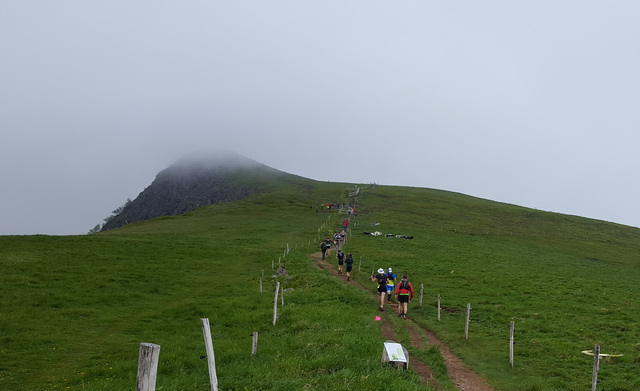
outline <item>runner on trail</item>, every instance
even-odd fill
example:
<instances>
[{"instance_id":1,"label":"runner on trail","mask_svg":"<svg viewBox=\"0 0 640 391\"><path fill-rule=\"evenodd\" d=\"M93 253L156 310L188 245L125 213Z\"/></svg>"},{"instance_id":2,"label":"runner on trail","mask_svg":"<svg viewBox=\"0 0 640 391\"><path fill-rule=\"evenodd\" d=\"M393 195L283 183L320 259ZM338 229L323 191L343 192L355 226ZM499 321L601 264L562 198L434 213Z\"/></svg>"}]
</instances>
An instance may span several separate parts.
<instances>
[{"instance_id":1,"label":"runner on trail","mask_svg":"<svg viewBox=\"0 0 640 391\"><path fill-rule=\"evenodd\" d=\"M387 279L388 280L386 288L387 288L387 293L388 303L392 303L392 297L394 292L395 285L396 275L393 273L392 268L388 268Z\"/></svg>"},{"instance_id":2,"label":"runner on trail","mask_svg":"<svg viewBox=\"0 0 640 391\"><path fill-rule=\"evenodd\" d=\"M339 275L342 274L342 269L344 262L344 253L340 250L337 251L338 267L338 273Z\"/></svg>"},{"instance_id":3,"label":"runner on trail","mask_svg":"<svg viewBox=\"0 0 640 391\"><path fill-rule=\"evenodd\" d=\"M326 258L326 253L328 248L325 241L323 241L320 246L322 254L322 260L325 260Z\"/></svg>"},{"instance_id":4,"label":"runner on trail","mask_svg":"<svg viewBox=\"0 0 640 391\"><path fill-rule=\"evenodd\" d=\"M387 277L384 271L384 269L380 268L377 274L372 276L372 282L376 281L378 284L378 289L380 300L379 305L380 303L380 311L384 311L385 295L387 291L386 284L387 286Z\"/></svg>"},{"instance_id":5,"label":"runner on trail","mask_svg":"<svg viewBox=\"0 0 640 391\"><path fill-rule=\"evenodd\" d=\"M350 274L352 269L353 263L353 258L351 253L349 252L347 256L346 257L345 264L346 262L346 271L347 281L351 280L350 279Z\"/></svg>"},{"instance_id":6,"label":"runner on trail","mask_svg":"<svg viewBox=\"0 0 640 391\"><path fill-rule=\"evenodd\" d=\"M403 275L401 281L398 285L396 289L396 293L397 299L399 303L398 308L398 317L402 318L406 320L406 316L408 308L408 303L413 300L414 294L414 290L412 284L408 280L406 275Z\"/></svg>"}]
</instances>

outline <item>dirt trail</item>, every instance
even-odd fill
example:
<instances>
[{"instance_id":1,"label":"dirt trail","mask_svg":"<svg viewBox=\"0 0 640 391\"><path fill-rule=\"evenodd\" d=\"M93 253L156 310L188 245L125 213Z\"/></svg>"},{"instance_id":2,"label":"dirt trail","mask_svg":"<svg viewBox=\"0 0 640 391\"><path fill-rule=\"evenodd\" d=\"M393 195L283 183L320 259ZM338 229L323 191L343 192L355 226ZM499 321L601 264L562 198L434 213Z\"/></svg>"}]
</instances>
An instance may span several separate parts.
<instances>
[{"instance_id":1,"label":"dirt trail","mask_svg":"<svg viewBox=\"0 0 640 391\"><path fill-rule=\"evenodd\" d=\"M438 347L447 367L447 371L450 378L460 391L494 391L487 382L475 372L465 366L461 360L450 351L446 344L437 338L433 332L415 323L408 319L409 324L407 324L412 345L418 349L424 348L425 341L413 327L419 328L426 334L429 345L434 345ZM433 376L433 373L427 365L413 357L410 357L410 367L414 371L421 377L423 383L441 390L441 386ZM381 331L383 337L388 340L396 340L391 324L388 316L395 316L395 311L380 313L383 321ZM322 260L322 254L320 252L309 255L316 260L319 267L337 277L344 277L344 275L338 275L336 268L329 264L326 260ZM343 282L365 291L369 291L355 280L348 281L344 278ZM326 259L332 259L329 252Z\"/></svg>"}]
</instances>

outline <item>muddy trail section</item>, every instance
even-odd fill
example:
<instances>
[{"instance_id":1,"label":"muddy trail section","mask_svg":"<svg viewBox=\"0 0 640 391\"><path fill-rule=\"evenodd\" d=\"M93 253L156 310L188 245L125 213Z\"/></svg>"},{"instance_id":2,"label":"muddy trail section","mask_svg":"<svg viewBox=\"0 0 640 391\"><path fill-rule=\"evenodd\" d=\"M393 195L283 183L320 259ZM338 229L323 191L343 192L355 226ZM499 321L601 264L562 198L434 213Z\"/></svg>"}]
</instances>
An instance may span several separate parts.
<instances>
[{"instance_id":1,"label":"muddy trail section","mask_svg":"<svg viewBox=\"0 0 640 391\"><path fill-rule=\"evenodd\" d=\"M447 345L443 342L431 331L407 319L407 327L413 347L420 350L429 345L434 345L438 347L447 368L447 373L452 381L460 391L494 391L492 387L479 375L465 366L461 359L451 352ZM410 368L420 376L422 383L430 386L441 391L442 387L434 377L430 368L424 363L412 356L409 361ZM345 283L364 291L370 291L352 279L347 281L346 276L338 274L337 269L327 261L322 259L322 255L318 252L309 256L317 262L318 267L340 279ZM395 311L379 312L382 319L381 330L384 339L397 341L389 316L395 316ZM415 328L420 329L427 337L426 343ZM391 304L391 308L397 308L397 304ZM372 302L373 309L376 302ZM327 252L327 258L331 257ZM376 295L372 293L373 298Z\"/></svg>"}]
</instances>

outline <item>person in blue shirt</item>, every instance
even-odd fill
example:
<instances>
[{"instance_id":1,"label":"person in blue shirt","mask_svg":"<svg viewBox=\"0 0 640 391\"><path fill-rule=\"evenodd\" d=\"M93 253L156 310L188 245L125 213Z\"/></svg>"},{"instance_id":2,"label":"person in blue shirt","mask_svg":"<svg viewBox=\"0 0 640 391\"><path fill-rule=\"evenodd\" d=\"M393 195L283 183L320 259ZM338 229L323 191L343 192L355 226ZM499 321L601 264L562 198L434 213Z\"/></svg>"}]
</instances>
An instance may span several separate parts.
<instances>
[{"instance_id":1,"label":"person in blue shirt","mask_svg":"<svg viewBox=\"0 0 640 391\"><path fill-rule=\"evenodd\" d=\"M394 294L396 275L393 273L392 268L388 268L388 272L386 273L387 277L387 286L386 284L387 291L388 303L392 303L392 295Z\"/></svg>"}]
</instances>

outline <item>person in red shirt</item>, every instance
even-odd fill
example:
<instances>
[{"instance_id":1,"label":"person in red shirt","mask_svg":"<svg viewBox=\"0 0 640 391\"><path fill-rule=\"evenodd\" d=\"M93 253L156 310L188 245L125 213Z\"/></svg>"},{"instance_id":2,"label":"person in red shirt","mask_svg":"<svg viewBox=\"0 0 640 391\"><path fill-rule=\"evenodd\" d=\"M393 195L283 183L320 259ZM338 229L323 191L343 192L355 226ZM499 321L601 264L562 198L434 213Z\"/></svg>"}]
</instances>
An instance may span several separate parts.
<instances>
[{"instance_id":1,"label":"person in red shirt","mask_svg":"<svg viewBox=\"0 0 640 391\"><path fill-rule=\"evenodd\" d=\"M399 303L398 308L398 317L402 318L406 320L406 316L408 308L408 304L414 297L414 289L412 285L408 280L407 276L403 274L401 282L396 286L396 297Z\"/></svg>"}]
</instances>

